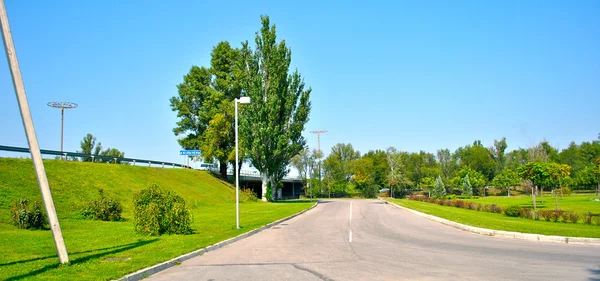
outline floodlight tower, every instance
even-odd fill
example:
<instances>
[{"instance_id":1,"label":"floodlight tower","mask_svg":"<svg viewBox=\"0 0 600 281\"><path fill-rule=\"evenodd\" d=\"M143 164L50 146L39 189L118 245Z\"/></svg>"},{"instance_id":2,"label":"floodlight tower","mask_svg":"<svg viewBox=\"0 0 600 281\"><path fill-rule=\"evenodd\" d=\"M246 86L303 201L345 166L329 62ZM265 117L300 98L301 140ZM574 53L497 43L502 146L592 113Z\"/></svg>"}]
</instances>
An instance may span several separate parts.
<instances>
[{"instance_id":1,"label":"floodlight tower","mask_svg":"<svg viewBox=\"0 0 600 281\"><path fill-rule=\"evenodd\" d=\"M318 138L318 150L321 151L320 148L320 134L328 133L327 132L327 130L314 130L316 131L311 131L311 133L317 134Z\"/></svg>"},{"instance_id":2,"label":"floodlight tower","mask_svg":"<svg viewBox=\"0 0 600 281\"><path fill-rule=\"evenodd\" d=\"M63 135L64 115L64 109L69 109L76 108L79 106L75 103L67 102L50 102L49 101L48 106L55 108L60 108L61 110L61 124L60 145L61 157L62 159L63 145Z\"/></svg>"}]
</instances>

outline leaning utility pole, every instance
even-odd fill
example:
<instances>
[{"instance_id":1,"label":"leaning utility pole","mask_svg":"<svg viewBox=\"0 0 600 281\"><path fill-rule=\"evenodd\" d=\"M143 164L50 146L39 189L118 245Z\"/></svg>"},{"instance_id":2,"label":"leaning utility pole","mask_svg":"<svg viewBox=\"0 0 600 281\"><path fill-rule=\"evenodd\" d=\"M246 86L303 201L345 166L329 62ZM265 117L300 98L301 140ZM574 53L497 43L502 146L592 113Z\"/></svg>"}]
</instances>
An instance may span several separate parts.
<instances>
[{"instance_id":1,"label":"leaning utility pole","mask_svg":"<svg viewBox=\"0 0 600 281\"><path fill-rule=\"evenodd\" d=\"M22 79L8 20L4 0L0 0L0 22L5 50L10 69L14 87L17 98L24 127L28 141L29 147L37 177L53 236L59 259L61 263L68 263L68 256L50 190L37 139Z\"/></svg>"},{"instance_id":2,"label":"leaning utility pole","mask_svg":"<svg viewBox=\"0 0 600 281\"><path fill-rule=\"evenodd\" d=\"M327 132L327 130L314 130L316 131L311 131L311 133L317 134L318 138L318 150L321 151L320 148L320 134L328 133Z\"/></svg>"}]
</instances>

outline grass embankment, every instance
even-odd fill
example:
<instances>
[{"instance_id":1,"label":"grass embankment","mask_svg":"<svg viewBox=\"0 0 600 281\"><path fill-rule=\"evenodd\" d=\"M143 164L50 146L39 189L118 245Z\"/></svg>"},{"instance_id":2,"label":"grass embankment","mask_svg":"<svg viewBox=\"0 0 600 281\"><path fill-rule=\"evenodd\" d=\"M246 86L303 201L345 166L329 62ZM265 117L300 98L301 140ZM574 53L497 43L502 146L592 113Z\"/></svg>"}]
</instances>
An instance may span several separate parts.
<instances>
[{"instance_id":1,"label":"grass embankment","mask_svg":"<svg viewBox=\"0 0 600 281\"><path fill-rule=\"evenodd\" d=\"M486 228L491 229L548 235L552 235L576 237L585 237L600 238L600 226L592 225L542 221L515 217L508 217L502 214L492 213L480 211L464 209L450 206L443 206L431 203L404 199L387 199L390 201L399 205L418 211L471 226ZM491 204L495 203L492 198L485 198L486 202L474 200L469 200L474 202ZM518 204L516 203L507 202L511 205ZM591 201L596 203L600 206L600 202ZM520 200L520 198L514 198L514 200Z\"/></svg>"},{"instance_id":2,"label":"grass embankment","mask_svg":"<svg viewBox=\"0 0 600 281\"><path fill-rule=\"evenodd\" d=\"M11 224L10 207L12 201L20 198L41 199L37 182L31 161L27 159L0 158L0 267L0 280L39 280L43 279L70 280L100 280L115 279L145 267L150 266L237 235L308 208L313 203L274 203L248 202L240 205L240 231L235 226L235 190L206 172L180 169L138 167L92 163L83 163L46 160L45 165L53 196L71 264L67 266L59 266L51 232L47 230L21 230ZM173 190L186 199L194 220L192 227L196 233L190 235L166 235L155 238L134 233L132 195L151 183ZM79 213L89 200L98 198L100 187L106 195L118 198L123 205L123 216L126 221L116 222L82 220Z\"/></svg>"}]
</instances>

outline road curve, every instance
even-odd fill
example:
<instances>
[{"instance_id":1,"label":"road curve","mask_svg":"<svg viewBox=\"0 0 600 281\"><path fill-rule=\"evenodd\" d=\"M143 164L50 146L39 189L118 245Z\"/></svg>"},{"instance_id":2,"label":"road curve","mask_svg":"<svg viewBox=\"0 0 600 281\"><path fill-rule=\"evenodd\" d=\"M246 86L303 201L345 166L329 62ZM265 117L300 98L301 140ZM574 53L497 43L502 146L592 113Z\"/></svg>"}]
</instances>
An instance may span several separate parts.
<instances>
[{"instance_id":1,"label":"road curve","mask_svg":"<svg viewBox=\"0 0 600 281\"><path fill-rule=\"evenodd\" d=\"M147 280L469 280L577 280L600 281L600 247L594 246L559 244L517 240L505 238L484 236L466 232L425 219L405 211L375 200L332 200L323 202L305 214L252 236L190 260L152 276Z\"/></svg>"}]
</instances>

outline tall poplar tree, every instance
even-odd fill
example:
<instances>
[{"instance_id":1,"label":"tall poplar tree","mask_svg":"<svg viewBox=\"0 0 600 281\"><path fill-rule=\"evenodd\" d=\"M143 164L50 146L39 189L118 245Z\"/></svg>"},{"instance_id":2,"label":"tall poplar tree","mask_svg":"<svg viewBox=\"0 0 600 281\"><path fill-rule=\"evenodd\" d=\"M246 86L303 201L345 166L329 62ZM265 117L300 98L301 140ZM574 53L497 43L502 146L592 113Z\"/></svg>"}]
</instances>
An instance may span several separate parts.
<instances>
[{"instance_id":1,"label":"tall poplar tree","mask_svg":"<svg viewBox=\"0 0 600 281\"><path fill-rule=\"evenodd\" d=\"M262 179L263 201L266 201L267 182L275 189L277 183L283 176L292 157L305 148L306 142L302 134L305 125L308 120L311 107L310 98L311 88L305 88L304 81L297 70L290 73L291 51L282 40L277 42L275 25L271 25L268 16L261 16L262 26L255 39L256 49L252 50L247 42L242 43L240 67L240 79L243 95L250 97L251 103L243 106L247 108L240 118L240 133L252 165L260 171ZM271 194L276 195L276 189Z\"/></svg>"}]
</instances>

